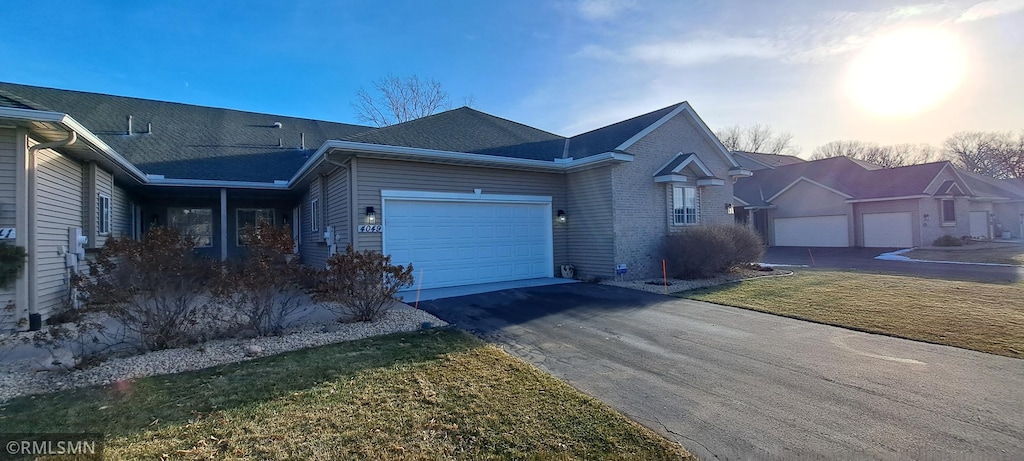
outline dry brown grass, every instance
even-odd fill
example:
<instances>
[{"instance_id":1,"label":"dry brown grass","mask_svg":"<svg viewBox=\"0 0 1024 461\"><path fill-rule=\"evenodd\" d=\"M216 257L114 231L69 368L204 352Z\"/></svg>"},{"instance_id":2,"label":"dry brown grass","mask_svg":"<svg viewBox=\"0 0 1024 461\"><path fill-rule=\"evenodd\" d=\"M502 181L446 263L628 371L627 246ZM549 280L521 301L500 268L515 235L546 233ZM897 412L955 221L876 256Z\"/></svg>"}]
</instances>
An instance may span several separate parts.
<instances>
[{"instance_id":1,"label":"dry brown grass","mask_svg":"<svg viewBox=\"0 0 1024 461\"><path fill-rule=\"evenodd\" d=\"M923 249L915 249L903 255L915 259L935 261L950 261L980 263L989 263L1019 265L1024 265L1024 245L989 242L981 242L959 247L931 247Z\"/></svg>"},{"instance_id":2,"label":"dry brown grass","mask_svg":"<svg viewBox=\"0 0 1024 461\"><path fill-rule=\"evenodd\" d=\"M601 403L495 347L457 330L438 330L414 334L404 334L293 352L243 363L186 373L141 379L127 385L92 388L13 400L0 409L0 423L9 432L102 432L107 434L106 458L119 459L237 459L645 459L693 459L681 446L630 420Z\"/></svg>"},{"instance_id":3,"label":"dry brown grass","mask_svg":"<svg viewBox=\"0 0 1024 461\"><path fill-rule=\"evenodd\" d=\"M752 280L730 285L679 293L679 296L720 304L747 308L765 312L912 339L937 343L1024 359L1024 283L991 284L916 277L849 272L807 270L797 272L794 276Z\"/></svg>"}]
</instances>

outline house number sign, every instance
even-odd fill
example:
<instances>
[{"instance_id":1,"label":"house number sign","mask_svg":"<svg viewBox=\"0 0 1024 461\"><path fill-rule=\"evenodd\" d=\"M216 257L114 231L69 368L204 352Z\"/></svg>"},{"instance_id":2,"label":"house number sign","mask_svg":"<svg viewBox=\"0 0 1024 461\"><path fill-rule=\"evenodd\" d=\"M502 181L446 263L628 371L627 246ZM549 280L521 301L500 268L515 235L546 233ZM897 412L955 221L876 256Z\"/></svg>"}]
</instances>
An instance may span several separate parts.
<instances>
[{"instance_id":1,"label":"house number sign","mask_svg":"<svg viewBox=\"0 0 1024 461\"><path fill-rule=\"evenodd\" d=\"M16 239L16 228L0 228L0 239Z\"/></svg>"},{"instance_id":2,"label":"house number sign","mask_svg":"<svg viewBox=\"0 0 1024 461\"><path fill-rule=\"evenodd\" d=\"M357 229L358 233L382 233L382 225L359 225Z\"/></svg>"}]
</instances>

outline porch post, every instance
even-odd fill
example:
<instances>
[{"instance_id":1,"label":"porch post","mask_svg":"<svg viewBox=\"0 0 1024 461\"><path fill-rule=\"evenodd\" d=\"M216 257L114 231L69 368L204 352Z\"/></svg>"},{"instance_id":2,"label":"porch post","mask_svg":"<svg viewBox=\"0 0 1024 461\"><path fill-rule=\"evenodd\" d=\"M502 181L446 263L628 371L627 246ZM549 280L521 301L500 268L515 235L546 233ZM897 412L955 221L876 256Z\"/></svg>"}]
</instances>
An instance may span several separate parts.
<instances>
[{"instance_id":1,"label":"porch post","mask_svg":"<svg viewBox=\"0 0 1024 461\"><path fill-rule=\"evenodd\" d=\"M227 241L228 237L228 230L227 225L228 221L227 192L226 188L222 188L220 191L220 230L221 252L221 261L226 260L228 256L228 245Z\"/></svg>"}]
</instances>

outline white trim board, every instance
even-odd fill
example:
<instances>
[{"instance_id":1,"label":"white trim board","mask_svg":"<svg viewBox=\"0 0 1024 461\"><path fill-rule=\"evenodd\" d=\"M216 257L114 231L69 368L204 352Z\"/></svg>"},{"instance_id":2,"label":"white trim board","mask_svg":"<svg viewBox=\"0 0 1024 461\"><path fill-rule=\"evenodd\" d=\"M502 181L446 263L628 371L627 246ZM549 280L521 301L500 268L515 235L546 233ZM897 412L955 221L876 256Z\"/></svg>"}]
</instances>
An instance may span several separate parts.
<instances>
[{"instance_id":1,"label":"white trim board","mask_svg":"<svg viewBox=\"0 0 1024 461\"><path fill-rule=\"evenodd\" d=\"M725 158L730 166L739 169L742 167L703 121L696 113L687 101L684 101L671 111L660 119L627 140L613 150L624 151L631 146L680 113L685 112L700 129L712 142L719 152L722 157Z\"/></svg>"},{"instance_id":2,"label":"white trim board","mask_svg":"<svg viewBox=\"0 0 1024 461\"><path fill-rule=\"evenodd\" d=\"M825 185L821 183L802 176L800 176L778 192L766 200L766 202L771 202L800 182L805 181L814 185L822 188L848 199L852 199L852 196Z\"/></svg>"}]
</instances>

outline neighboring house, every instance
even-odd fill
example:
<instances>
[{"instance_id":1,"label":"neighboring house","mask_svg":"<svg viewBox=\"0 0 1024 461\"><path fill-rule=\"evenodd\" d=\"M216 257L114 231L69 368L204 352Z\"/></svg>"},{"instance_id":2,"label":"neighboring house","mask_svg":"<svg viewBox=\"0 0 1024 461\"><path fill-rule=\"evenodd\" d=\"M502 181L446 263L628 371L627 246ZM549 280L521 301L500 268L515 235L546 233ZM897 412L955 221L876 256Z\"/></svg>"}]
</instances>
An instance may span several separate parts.
<instances>
[{"instance_id":1,"label":"neighboring house","mask_svg":"<svg viewBox=\"0 0 1024 461\"><path fill-rule=\"evenodd\" d=\"M1024 231L1024 189L1011 181L1002 181L962 171L946 161L895 168L884 168L867 162L841 157L806 162L785 160L772 164L765 154L733 154L738 160L752 162L746 166L756 171L754 176L736 181L737 221L747 223L756 229L772 246L866 247L906 248L931 244L937 238L944 235L982 239L1001 237L1004 231L1019 239Z\"/></svg>"},{"instance_id":2,"label":"neighboring house","mask_svg":"<svg viewBox=\"0 0 1024 461\"><path fill-rule=\"evenodd\" d=\"M686 102L568 138L464 107L381 129L344 124L132 98L0 83L0 228L15 229L14 244L25 247L30 255L27 271L12 290L0 293L0 302L16 305L17 319L35 328L70 297L69 277L113 234L137 238L153 226L171 226L197 238L197 252L225 259L243 250L238 230L261 219L293 228L297 249L304 263L323 267L329 255L351 245L357 250L376 250L391 254L396 264L414 263L417 285L427 288L554 276L561 265L573 265L579 279L616 277L618 267L626 268L625 278L659 274L658 249L663 236L686 226L732 222L733 180L751 174L726 150ZM81 252L75 235L84 236Z\"/></svg>"}]
</instances>

